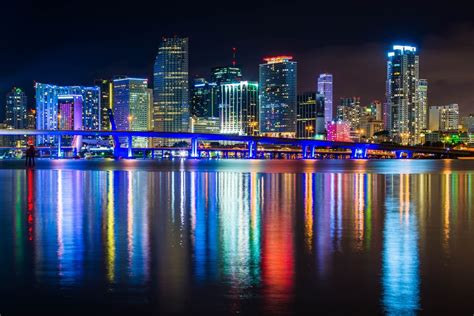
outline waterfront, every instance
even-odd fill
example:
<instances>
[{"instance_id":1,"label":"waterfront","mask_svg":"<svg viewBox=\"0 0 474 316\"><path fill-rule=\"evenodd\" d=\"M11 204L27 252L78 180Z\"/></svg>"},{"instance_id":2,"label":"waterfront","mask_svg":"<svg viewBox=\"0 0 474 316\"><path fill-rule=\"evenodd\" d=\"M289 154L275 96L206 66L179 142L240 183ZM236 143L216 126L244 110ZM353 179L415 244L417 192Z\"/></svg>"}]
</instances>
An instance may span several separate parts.
<instances>
[{"instance_id":1,"label":"waterfront","mask_svg":"<svg viewBox=\"0 0 474 316\"><path fill-rule=\"evenodd\" d=\"M474 309L473 297L474 231L474 161L445 160L326 160L262 161L258 160L86 161L40 160L36 169L25 171L21 161L0 161L0 204L0 250L3 256L0 271L0 313L7 315L29 311L63 314L102 311L110 313L156 313L277 314L326 312L331 314L406 313L472 313Z\"/></svg>"}]
</instances>

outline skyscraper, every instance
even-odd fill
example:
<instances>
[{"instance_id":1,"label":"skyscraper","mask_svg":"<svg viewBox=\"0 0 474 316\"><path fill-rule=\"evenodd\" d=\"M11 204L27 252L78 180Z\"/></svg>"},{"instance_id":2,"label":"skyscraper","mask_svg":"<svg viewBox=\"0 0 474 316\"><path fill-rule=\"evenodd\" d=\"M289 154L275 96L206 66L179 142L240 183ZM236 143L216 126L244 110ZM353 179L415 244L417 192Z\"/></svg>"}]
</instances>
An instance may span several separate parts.
<instances>
[{"instance_id":1,"label":"skyscraper","mask_svg":"<svg viewBox=\"0 0 474 316\"><path fill-rule=\"evenodd\" d=\"M7 128L19 129L23 129L27 128L27 97L25 93L21 89L17 88L13 88L6 96L6 104L5 113L6 117L5 120L5 124Z\"/></svg>"},{"instance_id":2,"label":"skyscraper","mask_svg":"<svg viewBox=\"0 0 474 316\"><path fill-rule=\"evenodd\" d=\"M113 80L113 89L114 101L113 105L115 122L118 130L145 131L149 129L150 100L150 93L148 89L148 80L141 78L132 78L126 77ZM133 144L136 147L144 147L148 146L147 139L140 137L134 137Z\"/></svg>"},{"instance_id":3,"label":"skyscraper","mask_svg":"<svg viewBox=\"0 0 474 316\"><path fill-rule=\"evenodd\" d=\"M334 112L333 99L333 74L324 73L319 76L317 84L317 92L323 95L325 100L325 104L324 115L326 124L332 121Z\"/></svg>"},{"instance_id":4,"label":"skyscraper","mask_svg":"<svg viewBox=\"0 0 474 316\"><path fill-rule=\"evenodd\" d=\"M352 97L348 98L341 98L340 103L337 108L337 120L342 121L348 122L352 130L354 131L359 129L361 125L361 120L365 114L364 110L361 106L360 97Z\"/></svg>"},{"instance_id":5,"label":"skyscraper","mask_svg":"<svg viewBox=\"0 0 474 316\"><path fill-rule=\"evenodd\" d=\"M154 130L159 131L182 132L187 132L189 128L189 98L188 75L188 38L183 38L174 37L170 38L163 38L159 47L154 66L154 85L153 89L154 111Z\"/></svg>"},{"instance_id":6,"label":"skyscraper","mask_svg":"<svg viewBox=\"0 0 474 316\"><path fill-rule=\"evenodd\" d=\"M217 98L218 94L217 90L216 83L210 82L203 78L196 78L191 88L191 107L190 109L191 115L198 117L219 117L219 112Z\"/></svg>"},{"instance_id":7,"label":"skyscraper","mask_svg":"<svg viewBox=\"0 0 474 316\"><path fill-rule=\"evenodd\" d=\"M417 89L423 89L427 87L425 82L419 83L419 57L416 47L408 46L394 45L392 51L388 53L387 70L387 100L386 111L388 115L386 118L387 127L395 141L405 144L417 144L420 140L420 133L426 126L426 121L419 118L427 116L426 103L418 101L418 96Z\"/></svg>"},{"instance_id":8,"label":"skyscraper","mask_svg":"<svg viewBox=\"0 0 474 316\"><path fill-rule=\"evenodd\" d=\"M265 58L266 63L259 66L260 109L260 130L261 134L271 136L294 137L296 133L296 108L297 96L296 92L297 82L297 63L293 61L291 56L278 56Z\"/></svg>"},{"instance_id":9,"label":"skyscraper","mask_svg":"<svg viewBox=\"0 0 474 316\"><path fill-rule=\"evenodd\" d=\"M220 119L221 133L229 134L250 135L258 135L259 128L258 109L258 84L255 82L242 81L238 83L231 83L221 84L221 100Z\"/></svg>"},{"instance_id":10,"label":"skyscraper","mask_svg":"<svg viewBox=\"0 0 474 316\"><path fill-rule=\"evenodd\" d=\"M417 138L415 139L415 143L421 143L422 141L421 136L428 127L428 113L429 109L428 104L428 81L425 79L419 79L417 83L416 92L417 96L416 96L415 119L415 134Z\"/></svg>"},{"instance_id":11,"label":"skyscraper","mask_svg":"<svg viewBox=\"0 0 474 316\"><path fill-rule=\"evenodd\" d=\"M311 138L322 137L325 132L326 126L324 118L324 96L318 93L310 92L297 95L297 114L296 125L297 127L296 138Z\"/></svg>"},{"instance_id":12,"label":"skyscraper","mask_svg":"<svg viewBox=\"0 0 474 316\"><path fill-rule=\"evenodd\" d=\"M94 85L100 87L100 111L101 123L100 125L102 130L110 130L110 121L108 113L108 109L112 109L113 103L113 84L111 80L103 79L97 79L94 81Z\"/></svg>"},{"instance_id":13,"label":"skyscraper","mask_svg":"<svg viewBox=\"0 0 474 316\"><path fill-rule=\"evenodd\" d=\"M50 84L36 83L35 87L36 91L36 128L40 130L54 130L58 129L58 97L70 95L82 95L82 119L83 121L82 128L86 130L100 130L100 87L70 86L59 86ZM37 136L37 143L40 144L47 142L55 142L55 137Z\"/></svg>"},{"instance_id":14,"label":"skyscraper","mask_svg":"<svg viewBox=\"0 0 474 316\"><path fill-rule=\"evenodd\" d=\"M62 96L58 96L58 130L82 130L82 112L83 102L82 95L66 95Z\"/></svg>"},{"instance_id":15,"label":"skyscraper","mask_svg":"<svg viewBox=\"0 0 474 316\"><path fill-rule=\"evenodd\" d=\"M231 83L240 82L242 79L242 72L240 67L236 66L219 66L221 67L216 67L212 68L211 73L211 82L213 82L217 84L218 85L225 83Z\"/></svg>"}]
</instances>

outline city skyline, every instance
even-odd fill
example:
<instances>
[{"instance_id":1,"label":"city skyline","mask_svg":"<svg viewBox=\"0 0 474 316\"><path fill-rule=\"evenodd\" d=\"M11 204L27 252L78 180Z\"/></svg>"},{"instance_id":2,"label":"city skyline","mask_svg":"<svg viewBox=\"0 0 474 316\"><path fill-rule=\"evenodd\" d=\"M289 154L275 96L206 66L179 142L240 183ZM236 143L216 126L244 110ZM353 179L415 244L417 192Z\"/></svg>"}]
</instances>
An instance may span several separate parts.
<instances>
[{"instance_id":1,"label":"city skyline","mask_svg":"<svg viewBox=\"0 0 474 316\"><path fill-rule=\"evenodd\" d=\"M58 5L54 0L40 6L7 4L11 17L17 12L21 14L18 22L12 21L8 15L2 22L5 47L0 53L3 77L0 81L0 94L4 95L14 86L23 88L29 97L29 107L33 104L33 82L51 82L61 85L89 85L95 79L123 75L146 78L152 82L152 67L161 37L166 34L190 37L190 79L208 74L208 68L231 63L233 46L237 48L237 63L242 65L247 80L258 81L258 71L255 67L265 55L290 54L304 67L299 70L299 91L310 90L318 73L330 72L335 75L334 103L341 97L360 96L364 104L384 97L385 65L383 58L394 42L417 46L424 61L421 71L430 82L430 101L435 105L458 103L464 115L473 111L474 101L470 92L474 84L472 77L474 65L470 60L474 47L465 41L474 35L474 28L468 15L459 7L443 8L443 25L431 17L438 8L411 4L412 11L399 10L398 5L350 4L339 6L328 4L317 4L324 14L318 15L319 25L331 25L323 29L309 27L309 15L316 4L297 2L289 7L278 1L271 7L266 3L256 4L252 13L245 12L246 22L238 18L244 14L243 8L234 8L230 12L226 4L191 4L179 11L182 15L168 16L164 13L180 7L176 4L163 4L165 10L156 11L153 4L149 3L150 10L140 10L141 15L133 16L137 8L128 8L120 0L111 7L107 0L98 4L87 1L75 11L77 15L86 15L87 22L70 28L62 28L56 16L67 13L71 4ZM224 11L230 22L223 28L209 28L213 21L209 17ZM261 18L271 27L265 32L254 27ZM390 13L397 22L397 27L383 17ZM61 42L47 35L48 30L54 30ZM120 25L118 32L105 32L99 31ZM111 15L99 14L103 8L111 9ZM288 23L278 23L280 17L286 17ZM93 3L95 10L86 10ZM41 31L45 36L35 36ZM214 13L207 12L212 6ZM152 20L146 18L156 14Z\"/></svg>"}]
</instances>

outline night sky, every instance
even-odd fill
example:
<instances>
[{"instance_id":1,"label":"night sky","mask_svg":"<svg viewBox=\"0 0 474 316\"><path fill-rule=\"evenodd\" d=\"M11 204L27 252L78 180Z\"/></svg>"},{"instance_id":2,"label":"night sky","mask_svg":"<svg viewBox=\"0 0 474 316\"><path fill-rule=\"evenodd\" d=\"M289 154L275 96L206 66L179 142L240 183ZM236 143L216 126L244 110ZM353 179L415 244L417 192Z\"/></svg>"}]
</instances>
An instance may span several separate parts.
<instances>
[{"instance_id":1,"label":"night sky","mask_svg":"<svg viewBox=\"0 0 474 316\"><path fill-rule=\"evenodd\" d=\"M452 1L438 4L434 1L422 3L395 1L353 1L346 3L338 1L195 1L189 4L182 1L100 1L13 1L2 5L0 24L1 39L0 60L0 99L13 86L24 88L28 94L30 106L34 103L33 81L66 85L73 84L92 85L94 78L109 78L115 75L143 76L152 79L152 68L161 36L187 36L190 40L190 76L208 76L211 67L231 63L231 47L238 47L238 63L242 65L245 79L258 80L258 65L265 56L277 54L292 54L298 62L298 92L315 89L316 76L321 72L334 73L335 103L340 97L361 96L363 104L375 99L384 100L385 87L386 53L394 43L418 45L421 58L420 77L429 80L429 105L459 103L464 114L474 111L474 18L471 10ZM4 100L0 106L3 113Z\"/></svg>"}]
</instances>

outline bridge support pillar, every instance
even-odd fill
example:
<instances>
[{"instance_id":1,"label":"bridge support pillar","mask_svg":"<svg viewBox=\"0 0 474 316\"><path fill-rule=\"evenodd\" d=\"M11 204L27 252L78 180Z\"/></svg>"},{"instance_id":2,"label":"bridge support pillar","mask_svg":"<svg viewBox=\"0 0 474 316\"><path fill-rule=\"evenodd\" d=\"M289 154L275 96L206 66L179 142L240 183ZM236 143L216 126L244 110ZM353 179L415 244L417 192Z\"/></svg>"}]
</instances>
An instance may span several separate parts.
<instances>
[{"instance_id":1,"label":"bridge support pillar","mask_svg":"<svg viewBox=\"0 0 474 316\"><path fill-rule=\"evenodd\" d=\"M368 158L367 151L367 147L363 146L356 146L351 149L351 159L366 159Z\"/></svg>"},{"instance_id":2,"label":"bridge support pillar","mask_svg":"<svg viewBox=\"0 0 474 316\"><path fill-rule=\"evenodd\" d=\"M127 157L130 158L134 157L133 156L133 147L132 149L133 144L132 140L132 136L128 136L127 140L128 142L128 153Z\"/></svg>"},{"instance_id":3,"label":"bridge support pillar","mask_svg":"<svg viewBox=\"0 0 474 316\"><path fill-rule=\"evenodd\" d=\"M257 142L255 141L249 141L248 144L248 157L249 159L253 159L257 158Z\"/></svg>"},{"instance_id":4,"label":"bridge support pillar","mask_svg":"<svg viewBox=\"0 0 474 316\"><path fill-rule=\"evenodd\" d=\"M311 159L315 159L316 157L316 146L312 145L314 146L311 146L311 150L310 157Z\"/></svg>"},{"instance_id":5,"label":"bridge support pillar","mask_svg":"<svg viewBox=\"0 0 474 316\"><path fill-rule=\"evenodd\" d=\"M404 158L409 159L413 158L413 152L409 150L399 150L395 152L396 159L402 159Z\"/></svg>"},{"instance_id":6,"label":"bridge support pillar","mask_svg":"<svg viewBox=\"0 0 474 316\"><path fill-rule=\"evenodd\" d=\"M198 141L198 139L196 138L192 138L191 141L191 155L189 155L193 158L199 158Z\"/></svg>"},{"instance_id":7,"label":"bridge support pillar","mask_svg":"<svg viewBox=\"0 0 474 316\"><path fill-rule=\"evenodd\" d=\"M62 148L61 140L62 142L62 137L60 134L58 137L57 157L57 158L61 158L62 156L62 149L61 146Z\"/></svg>"}]
</instances>

